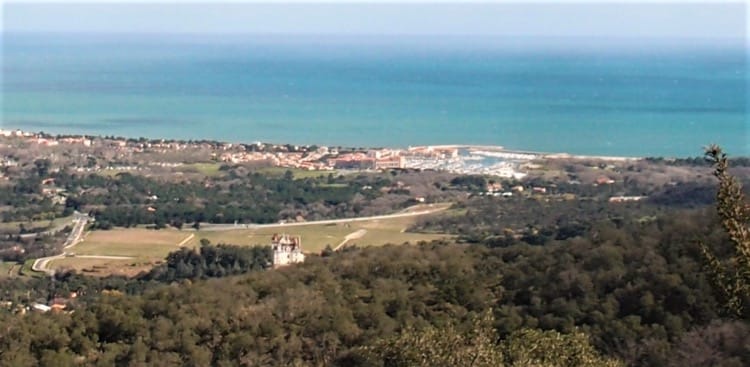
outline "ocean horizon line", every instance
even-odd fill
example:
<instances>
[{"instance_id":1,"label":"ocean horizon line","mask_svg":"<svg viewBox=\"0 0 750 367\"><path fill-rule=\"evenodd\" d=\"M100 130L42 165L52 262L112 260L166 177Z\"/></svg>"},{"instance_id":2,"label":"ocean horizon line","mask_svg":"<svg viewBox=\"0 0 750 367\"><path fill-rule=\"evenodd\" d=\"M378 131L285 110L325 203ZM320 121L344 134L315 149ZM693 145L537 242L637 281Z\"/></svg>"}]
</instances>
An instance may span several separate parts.
<instances>
[{"instance_id":1,"label":"ocean horizon line","mask_svg":"<svg viewBox=\"0 0 750 367\"><path fill-rule=\"evenodd\" d=\"M555 35L468 33L464 34L446 33L372 33L368 32L344 34L333 32L237 32L143 31L53 31L4 30L0 34L4 41L17 37L34 37L43 36L50 39L76 37L96 38L101 37L140 39L144 37L159 37L178 40L183 38L195 42L223 38L227 41L236 41L243 38L249 41L267 39L278 41L313 40L334 41L369 41L384 40L402 42L414 40L447 43L458 40L478 40L497 45L501 42L524 41L537 42L527 45L531 48L538 46L549 46L553 41L561 46L580 45L580 41L590 41L589 46L603 46L614 49L621 47L649 47L658 46L716 48L730 46L747 47L750 43L750 37L743 35L728 37L668 36L648 36L628 35L608 36L586 35Z\"/></svg>"},{"instance_id":2,"label":"ocean horizon line","mask_svg":"<svg viewBox=\"0 0 750 367\"><path fill-rule=\"evenodd\" d=\"M461 143L497 145L534 151L636 157L692 157L702 154L702 146L718 141L729 151L748 156L747 93L747 57L745 49L713 48L699 49L643 46L643 51L626 47L529 47L522 41L492 41L460 42L468 37L420 42L424 37L398 39L386 36L368 42L352 36L329 42L290 37L228 37L214 36L196 41L187 36L177 36L174 42L129 34L119 38L97 37L5 37L3 52L3 115L0 126L67 133L225 140L292 142L302 144L403 147L410 145Z\"/></svg>"}]
</instances>

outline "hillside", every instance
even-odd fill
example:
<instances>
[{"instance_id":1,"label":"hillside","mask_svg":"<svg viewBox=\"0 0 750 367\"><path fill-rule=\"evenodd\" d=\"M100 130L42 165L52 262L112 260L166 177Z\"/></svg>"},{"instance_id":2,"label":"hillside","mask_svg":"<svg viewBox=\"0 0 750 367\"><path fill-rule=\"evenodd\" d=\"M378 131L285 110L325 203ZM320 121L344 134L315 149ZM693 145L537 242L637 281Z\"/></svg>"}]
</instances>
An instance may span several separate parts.
<instances>
[{"instance_id":1,"label":"hillside","mask_svg":"<svg viewBox=\"0 0 750 367\"><path fill-rule=\"evenodd\" d=\"M681 211L645 224L598 225L584 235L540 246L522 244L496 248L435 242L419 246L387 246L379 248L354 248L325 257L312 257L304 264L273 271L263 271L219 279L184 281L167 286L139 281L99 280L124 292L99 292L97 283L84 283L71 277L49 286L63 288L66 282L89 290L87 298L74 305L74 314L1 315L8 330L0 338L0 365L23 365L52 358L91 365L326 365L334 364L353 349L393 336L409 328L458 324L459 329L486 310L491 310L498 335L503 338L522 329L557 330L564 333L583 330L602 354L636 365L669 365L712 352L712 361L750 363L740 340L750 335L747 325L719 320L721 310L701 269L696 246L690 245L697 236L720 243L726 239L710 213L703 211ZM702 350L688 347L699 342Z\"/></svg>"}]
</instances>

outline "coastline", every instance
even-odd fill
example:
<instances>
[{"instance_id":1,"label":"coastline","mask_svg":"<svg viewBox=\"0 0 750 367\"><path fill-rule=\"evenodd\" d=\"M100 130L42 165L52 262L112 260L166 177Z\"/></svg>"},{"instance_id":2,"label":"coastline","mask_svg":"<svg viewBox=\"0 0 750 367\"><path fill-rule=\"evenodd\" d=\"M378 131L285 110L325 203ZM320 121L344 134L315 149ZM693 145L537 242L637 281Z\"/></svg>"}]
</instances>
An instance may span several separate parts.
<instances>
[{"instance_id":1,"label":"coastline","mask_svg":"<svg viewBox=\"0 0 750 367\"><path fill-rule=\"evenodd\" d=\"M435 145L419 145L403 147L399 146L362 147L366 150L406 150L423 148L424 149L465 149L471 151L484 151L511 156L526 156L522 159L563 159L616 161L623 162L644 160L646 156L621 156L574 154L563 152L549 152L513 149L507 149L503 146L497 145L455 144L437 144ZM324 146L315 144L303 145L257 141L249 142L233 142L210 139L193 139L153 138L125 136L113 136L117 140L141 140L165 143L212 142L225 145L247 145L260 144L276 146L297 146L301 147ZM110 137L106 135L74 134L48 133L43 131L33 132L16 129L8 130L0 128L0 136L9 137L40 137L56 139L70 138L79 139L105 139ZM354 146L346 149L357 150ZM662 157L666 159L675 157Z\"/></svg>"},{"instance_id":2,"label":"coastline","mask_svg":"<svg viewBox=\"0 0 750 367\"><path fill-rule=\"evenodd\" d=\"M622 156L590 155L572 154L564 152L547 152L523 150L511 149L507 149L502 146L480 145L468 145L453 144L449 145L428 145L427 147L438 149L479 149L493 151L500 153L530 155L534 155L540 158L547 159L566 159L589 160L626 161L636 161L644 159L648 157L638 156L636 157Z\"/></svg>"},{"instance_id":3,"label":"coastline","mask_svg":"<svg viewBox=\"0 0 750 367\"><path fill-rule=\"evenodd\" d=\"M419 50L406 49L389 55L385 65L383 43L331 43L332 50L311 47L303 40L280 44L268 40L224 39L212 50L216 56L198 52L204 44L167 43L155 50L152 37L132 39L129 58L122 58L114 47L111 54L82 38L75 48L48 47L60 42L41 35L20 39L8 48L6 62L16 72L7 74L2 127L76 134L163 137L200 140L206 138L223 141L266 141L280 144L377 147L405 147L409 145L496 145L548 155L565 153L578 157L693 157L702 155L701 146L718 142L730 153L749 155L745 92L745 52L741 48L726 54L690 54L672 51L630 59L617 54L603 53L594 58L568 58L554 52L542 55L534 51L505 54L482 48L465 53L442 49ZM661 70L665 62L681 66L670 69L672 83L653 76L652 70ZM90 70L117 71L100 80ZM549 72L570 83L570 87L546 76ZM146 63L156 54L165 56L161 63ZM120 39L103 37L101 42L119 45ZM306 50L290 60L290 49ZM189 51L190 58L165 57ZM35 49L41 54L30 58L27 49ZM726 74L715 73L718 60ZM205 65L212 65L211 73L205 74ZM249 52L262 46L265 53ZM602 83L602 76L617 84Z\"/></svg>"}]
</instances>

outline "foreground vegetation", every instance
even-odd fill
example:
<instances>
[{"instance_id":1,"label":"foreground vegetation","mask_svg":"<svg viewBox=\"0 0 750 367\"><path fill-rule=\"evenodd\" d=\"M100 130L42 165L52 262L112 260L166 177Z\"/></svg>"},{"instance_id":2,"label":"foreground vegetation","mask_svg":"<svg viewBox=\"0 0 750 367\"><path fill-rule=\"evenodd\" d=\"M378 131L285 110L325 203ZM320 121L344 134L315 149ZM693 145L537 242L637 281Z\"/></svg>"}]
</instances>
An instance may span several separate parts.
<instances>
[{"instance_id":1,"label":"foreground vegetation","mask_svg":"<svg viewBox=\"0 0 750 367\"><path fill-rule=\"evenodd\" d=\"M714 298L709 280L701 274L702 260L696 238L704 238L713 243L726 243L727 239L710 210L683 211L649 222L626 222L618 227L604 220L582 235L541 246L522 244L501 247L436 243L419 246L389 246L378 248L352 248L328 257L312 257L304 264L275 271L264 271L215 280L189 276L177 286L161 286L148 279L125 280L104 279L95 284L72 277L47 284L47 288L84 287L88 296L77 301L75 314L17 316L5 314L1 316L9 331L0 337L0 365L24 365L46 360L79 361L86 365L128 365L142 363L149 365L371 365L372 360L357 357L359 348L392 345L387 340L407 332L454 327L457 333L472 332L476 318L491 310L498 339L510 341L523 330L555 330L567 335L578 330L586 333L599 353L633 365L677 365L704 359L704 365L744 365L750 362L741 341L750 336L747 325L719 319L724 310ZM124 293L99 294L101 284ZM23 298L24 288L12 293Z\"/></svg>"},{"instance_id":2,"label":"foreground vegetation","mask_svg":"<svg viewBox=\"0 0 750 367\"><path fill-rule=\"evenodd\" d=\"M0 365L117 366L236 366L440 366L463 365L488 366L750 366L750 326L747 322L748 211L740 183L732 178L720 151L710 151L719 180L718 211L705 205L704 191L705 186L669 185L644 202L617 205L597 199L612 187L576 188L587 200L571 201L560 195L502 198L474 197L461 202L450 215L413 222L413 230L450 232L457 238L413 245L392 245L362 248L354 246L308 258L306 263L271 271L269 247L203 246L172 251L163 264L134 278L117 277L93 278L70 272L50 278L2 280L3 300L10 302L8 312L0 311ZM72 290L79 296L66 299L68 313L24 313L22 305L68 295Z\"/></svg>"},{"instance_id":3,"label":"foreground vegetation","mask_svg":"<svg viewBox=\"0 0 750 367\"><path fill-rule=\"evenodd\" d=\"M727 155L717 146L710 146L706 153L708 159L715 167L714 175L719 179L719 187L717 195L717 212L722 226L729 238L728 245L716 244L709 246L705 243L701 243L701 249L710 271L711 278L720 297L734 316L750 321L750 204L746 201L742 185L738 179L729 173L729 161Z\"/></svg>"}]
</instances>

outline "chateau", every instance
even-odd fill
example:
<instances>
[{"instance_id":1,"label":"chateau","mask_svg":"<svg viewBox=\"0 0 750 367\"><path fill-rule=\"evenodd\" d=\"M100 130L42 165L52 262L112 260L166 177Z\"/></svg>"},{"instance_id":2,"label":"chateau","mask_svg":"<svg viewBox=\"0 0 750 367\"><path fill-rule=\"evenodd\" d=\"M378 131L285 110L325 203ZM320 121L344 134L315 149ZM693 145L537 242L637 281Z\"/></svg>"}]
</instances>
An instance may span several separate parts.
<instances>
[{"instance_id":1,"label":"chateau","mask_svg":"<svg viewBox=\"0 0 750 367\"><path fill-rule=\"evenodd\" d=\"M277 268L291 264L304 262L305 256L302 252L301 245L301 240L299 236L292 236L285 234L273 234L271 241L273 252L273 267Z\"/></svg>"}]
</instances>

